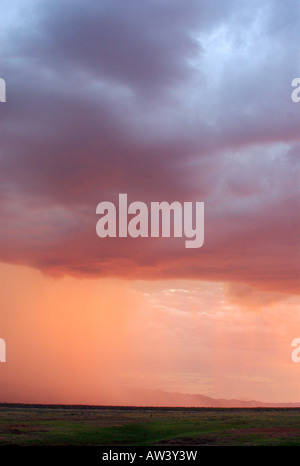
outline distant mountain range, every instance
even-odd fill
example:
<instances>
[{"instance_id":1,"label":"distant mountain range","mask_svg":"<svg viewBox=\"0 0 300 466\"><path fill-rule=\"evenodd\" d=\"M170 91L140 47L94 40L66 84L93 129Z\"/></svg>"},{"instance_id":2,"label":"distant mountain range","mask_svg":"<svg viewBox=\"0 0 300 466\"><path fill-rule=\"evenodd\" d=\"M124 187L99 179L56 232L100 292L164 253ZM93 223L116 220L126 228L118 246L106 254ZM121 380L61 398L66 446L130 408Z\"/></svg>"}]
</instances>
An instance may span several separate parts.
<instances>
[{"instance_id":1,"label":"distant mountain range","mask_svg":"<svg viewBox=\"0 0 300 466\"><path fill-rule=\"evenodd\" d=\"M226 408L273 407L279 408L300 407L300 403L269 403L252 400L245 401L236 399L216 399L200 394L189 394L177 392L169 392L161 390L139 389L126 388L123 393L122 399L120 399L120 405L139 406L152 407L201 407ZM135 403L131 403L133 399Z\"/></svg>"}]
</instances>

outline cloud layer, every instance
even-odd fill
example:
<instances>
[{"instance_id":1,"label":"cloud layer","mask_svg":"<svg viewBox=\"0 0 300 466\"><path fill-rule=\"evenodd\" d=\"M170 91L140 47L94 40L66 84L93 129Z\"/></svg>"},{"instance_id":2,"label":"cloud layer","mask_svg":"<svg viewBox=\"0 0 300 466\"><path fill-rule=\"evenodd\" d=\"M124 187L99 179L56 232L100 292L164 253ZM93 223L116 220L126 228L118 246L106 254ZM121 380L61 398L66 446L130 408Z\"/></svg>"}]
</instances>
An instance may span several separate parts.
<instances>
[{"instance_id":1,"label":"cloud layer","mask_svg":"<svg viewBox=\"0 0 300 466\"><path fill-rule=\"evenodd\" d=\"M7 101L0 109L1 140L0 161L0 261L25 264L56 275L62 274L138 278L187 278L231 282L270 291L297 292L300 267L299 237L300 107L291 101L291 82L300 72L298 39L299 23L299 6L297 1L238 1L189 1L117 1L87 2L66 0L62 2L3 1L2 12L4 27L1 33L1 73L7 84ZM101 200L115 201L121 192L128 193L129 201L205 201L205 244L200 250L186 250L181 240L112 239L100 240L96 235L96 206Z\"/></svg>"}]
</instances>

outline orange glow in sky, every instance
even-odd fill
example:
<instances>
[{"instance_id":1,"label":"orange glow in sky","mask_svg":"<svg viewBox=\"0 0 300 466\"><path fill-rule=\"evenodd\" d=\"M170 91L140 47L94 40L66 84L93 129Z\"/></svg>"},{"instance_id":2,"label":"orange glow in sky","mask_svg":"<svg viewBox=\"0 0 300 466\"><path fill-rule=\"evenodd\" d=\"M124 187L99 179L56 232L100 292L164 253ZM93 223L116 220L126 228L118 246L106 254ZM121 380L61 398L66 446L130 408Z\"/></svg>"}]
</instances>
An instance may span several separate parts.
<instances>
[{"instance_id":1,"label":"orange glow in sky","mask_svg":"<svg viewBox=\"0 0 300 466\"><path fill-rule=\"evenodd\" d=\"M257 294L255 302L250 291L238 299L231 289L219 283L190 281L152 282L143 281L129 282L113 279L84 279L66 278L54 279L30 268L2 264L0 269L1 289L1 329L7 345L7 362L1 365L1 401L14 402L112 404L135 404L137 399L130 389L139 389L139 403L151 405L151 397L146 389L159 389L172 392L197 393L215 397L250 399L265 401L299 401L300 366L291 361L291 340L298 336L294 312L299 309L299 299L273 294Z\"/></svg>"}]
</instances>

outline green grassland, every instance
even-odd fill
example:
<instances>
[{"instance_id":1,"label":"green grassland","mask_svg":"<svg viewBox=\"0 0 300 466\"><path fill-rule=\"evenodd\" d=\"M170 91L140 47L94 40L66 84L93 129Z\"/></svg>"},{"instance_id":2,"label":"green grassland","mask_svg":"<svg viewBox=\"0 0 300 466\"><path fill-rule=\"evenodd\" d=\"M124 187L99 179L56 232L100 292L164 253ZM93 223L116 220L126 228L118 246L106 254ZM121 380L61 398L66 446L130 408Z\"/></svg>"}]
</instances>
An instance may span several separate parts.
<instances>
[{"instance_id":1,"label":"green grassland","mask_svg":"<svg viewBox=\"0 0 300 466\"><path fill-rule=\"evenodd\" d=\"M119 407L47 406L12 405L2 404L0 408L0 446L7 445L60 445L137 446L179 445L210 446L220 445L227 446L245 446L249 445L266 446L285 446L300 445L300 409L287 408L281 409L250 408L246 409L187 408L141 408Z\"/></svg>"}]
</instances>

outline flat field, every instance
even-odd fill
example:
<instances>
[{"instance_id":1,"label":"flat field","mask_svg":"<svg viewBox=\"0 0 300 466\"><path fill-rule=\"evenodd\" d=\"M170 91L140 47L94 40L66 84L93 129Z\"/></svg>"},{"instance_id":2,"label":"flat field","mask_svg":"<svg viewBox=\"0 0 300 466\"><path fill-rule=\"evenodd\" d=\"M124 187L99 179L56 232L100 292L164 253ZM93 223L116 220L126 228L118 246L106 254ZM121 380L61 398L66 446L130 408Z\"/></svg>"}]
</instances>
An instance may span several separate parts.
<instances>
[{"instance_id":1,"label":"flat field","mask_svg":"<svg viewBox=\"0 0 300 466\"><path fill-rule=\"evenodd\" d=\"M3 404L0 407L0 445L49 446L97 446L218 446L256 446L300 446L300 408L250 408L246 409L186 408L164 408L68 406L17 405Z\"/></svg>"}]
</instances>

